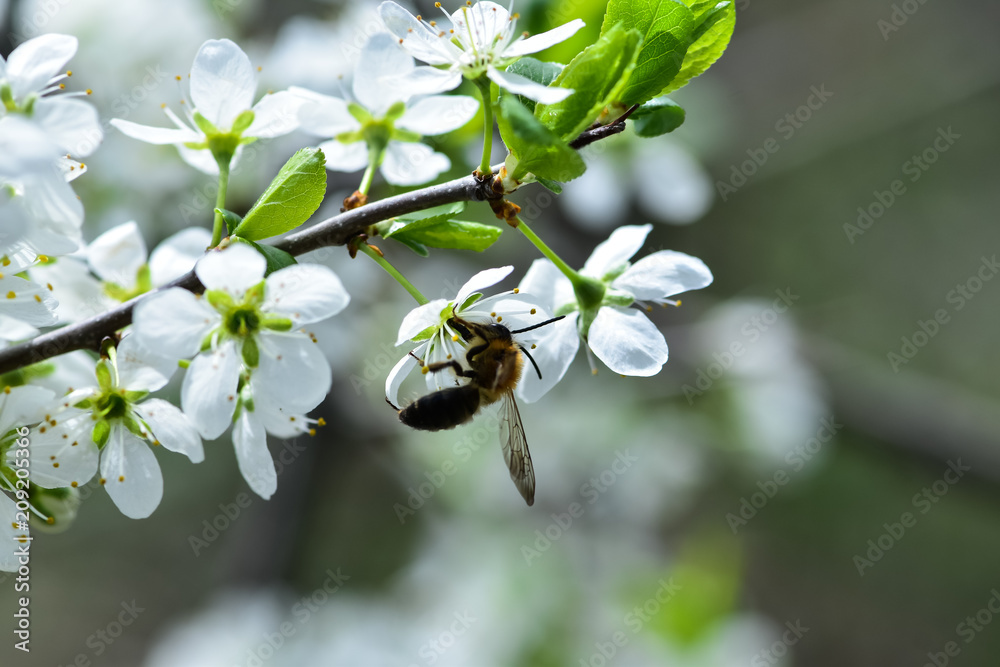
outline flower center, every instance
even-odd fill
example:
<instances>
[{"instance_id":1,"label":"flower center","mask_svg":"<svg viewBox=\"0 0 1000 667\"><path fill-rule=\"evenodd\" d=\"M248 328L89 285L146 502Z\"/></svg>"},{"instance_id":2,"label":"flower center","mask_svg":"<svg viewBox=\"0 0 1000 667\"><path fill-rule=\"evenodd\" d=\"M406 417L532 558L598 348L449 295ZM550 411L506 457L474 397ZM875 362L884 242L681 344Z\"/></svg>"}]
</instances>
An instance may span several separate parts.
<instances>
[{"instance_id":1,"label":"flower center","mask_svg":"<svg viewBox=\"0 0 1000 667\"><path fill-rule=\"evenodd\" d=\"M261 318L257 309L251 306L243 306L235 309L229 313L225 319L226 332L235 337L246 338L251 336L260 329L261 323Z\"/></svg>"}]
</instances>

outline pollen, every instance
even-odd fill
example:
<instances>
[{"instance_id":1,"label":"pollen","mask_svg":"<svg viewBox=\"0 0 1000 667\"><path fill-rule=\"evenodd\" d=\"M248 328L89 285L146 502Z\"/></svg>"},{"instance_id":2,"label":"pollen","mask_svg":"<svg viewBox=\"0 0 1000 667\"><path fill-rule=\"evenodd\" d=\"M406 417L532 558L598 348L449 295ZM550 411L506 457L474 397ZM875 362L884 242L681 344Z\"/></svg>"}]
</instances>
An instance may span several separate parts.
<instances>
[{"instance_id":1,"label":"pollen","mask_svg":"<svg viewBox=\"0 0 1000 667\"><path fill-rule=\"evenodd\" d=\"M452 340L456 343L459 339L459 335L457 334L453 334L452 336Z\"/></svg>"},{"instance_id":2,"label":"pollen","mask_svg":"<svg viewBox=\"0 0 1000 667\"><path fill-rule=\"evenodd\" d=\"M85 91L87 95L92 95L93 93L92 89L89 88L85 90Z\"/></svg>"},{"instance_id":3,"label":"pollen","mask_svg":"<svg viewBox=\"0 0 1000 667\"><path fill-rule=\"evenodd\" d=\"M79 445L78 441L75 441L70 445L74 447Z\"/></svg>"},{"instance_id":4,"label":"pollen","mask_svg":"<svg viewBox=\"0 0 1000 667\"><path fill-rule=\"evenodd\" d=\"M652 306L648 306L644 309L648 312L652 312L653 310Z\"/></svg>"},{"instance_id":5,"label":"pollen","mask_svg":"<svg viewBox=\"0 0 1000 667\"><path fill-rule=\"evenodd\" d=\"M502 320L502 316L499 316L495 319L497 319L497 322L501 322Z\"/></svg>"},{"instance_id":6,"label":"pollen","mask_svg":"<svg viewBox=\"0 0 1000 667\"><path fill-rule=\"evenodd\" d=\"M441 2L435 2L435 6L436 8L440 8L442 7Z\"/></svg>"},{"instance_id":7,"label":"pollen","mask_svg":"<svg viewBox=\"0 0 1000 667\"><path fill-rule=\"evenodd\" d=\"M308 430L308 434L311 436L315 436L317 432L316 429L312 428Z\"/></svg>"},{"instance_id":8,"label":"pollen","mask_svg":"<svg viewBox=\"0 0 1000 667\"><path fill-rule=\"evenodd\" d=\"M535 349L537 348L537 344L532 344L531 347L531 349Z\"/></svg>"},{"instance_id":9,"label":"pollen","mask_svg":"<svg viewBox=\"0 0 1000 667\"><path fill-rule=\"evenodd\" d=\"M73 74L72 70L67 70L66 72L66 76L69 77L71 77Z\"/></svg>"},{"instance_id":10,"label":"pollen","mask_svg":"<svg viewBox=\"0 0 1000 667\"><path fill-rule=\"evenodd\" d=\"M59 468L60 465L59 462L55 462L52 464L54 468Z\"/></svg>"},{"instance_id":11,"label":"pollen","mask_svg":"<svg viewBox=\"0 0 1000 667\"><path fill-rule=\"evenodd\" d=\"M125 478L124 476L119 476L118 479L119 483L124 482Z\"/></svg>"},{"instance_id":12,"label":"pollen","mask_svg":"<svg viewBox=\"0 0 1000 667\"><path fill-rule=\"evenodd\" d=\"M41 296L36 294L35 296L34 294L34 298L36 302L41 303L42 301L42 300Z\"/></svg>"},{"instance_id":13,"label":"pollen","mask_svg":"<svg viewBox=\"0 0 1000 667\"><path fill-rule=\"evenodd\" d=\"M65 90L66 87L65 84L60 83L59 86L60 90Z\"/></svg>"},{"instance_id":14,"label":"pollen","mask_svg":"<svg viewBox=\"0 0 1000 667\"><path fill-rule=\"evenodd\" d=\"M413 31L412 27L411 29L410 27L407 31L408 33L412 33Z\"/></svg>"},{"instance_id":15,"label":"pollen","mask_svg":"<svg viewBox=\"0 0 1000 667\"><path fill-rule=\"evenodd\" d=\"M7 298L9 299L13 299L16 298L16 295L14 291L9 291L7 294Z\"/></svg>"},{"instance_id":16,"label":"pollen","mask_svg":"<svg viewBox=\"0 0 1000 667\"><path fill-rule=\"evenodd\" d=\"M257 69L258 72L261 72L262 70L262 66L258 66Z\"/></svg>"},{"instance_id":17,"label":"pollen","mask_svg":"<svg viewBox=\"0 0 1000 667\"><path fill-rule=\"evenodd\" d=\"M55 522L55 518L50 516L46 518L46 523L49 525L53 525Z\"/></svg>"},{"instance_id":18,"label":"pollen","mask_svg":"<svg viewBox=\"0 0 1000 667\"><path fill-rule=\"evenodd\" d=\"M422 374L426 374L429 372L429 368L427 366L423 366L422 368L421 366L421 372Z\"/></svg>"},{"instance_id":19,"label":"pollen","mask_svg":"<svg viewBox=\"0 0 1000 667\"><path fill-rule=\"evenodd\" d=\"M513 291L514 294L519 294L520 292L519 288L514 288Z\"/></svg>"},{"instance_id":20,"label":"pollen","mask_svg":"<svg viewBox=\"0 0 1000 667\"><path fill-rule=\"evenodd\" d=\"M432 27L436 27L436 21L430 21L429 25Z\"/></svg>"},{"instance_id":21,"label":"pollen","mask_svg":"<svg viewBox=\"0 0 1000 667\"><path fill-rule=\"evenodd\" d=\"M73 488L77 488L78 486L78 482L76 481L72 481L71 483L71 487Z\"/></svg>"},{"instance_id":22,"label":"pollen","mask_svg":"<svg viewBox=\"0 0 1000 667\"><path fill-rule=\"evenodd\" d=\"M399 40L399 44L403 44L404 43L404 39L400 38Z\"/></svg>"},{"instance_id":23,"label":"pollen","mask_svg":"<svg viewBox=\"0 0 1000 667\"><path fill-rule=\"evenodd\" d=\"M537 313L537 309L533 308L530 310L530 314L534 315L535 314Z\"/></svg>"},{"instance_id":24,"label":"pollen","mask_svg":"<svg viewBox=\"0 0 1000 667\"><path fill-rule=\"evenodd\" d=\"M106 478L103 478L103 477L99 479L99 484L102 485L102 486L106 484Z\"/></svg>"},{"instance_id":25,"label":"pollen","mask_svg":"<svg viewBox=\"0 0 1000 667\"><path fill-rule=\"evenodd\" d=\"M9 394L11 393L11 389L10 386L5 386L3 391L4 391L5 394Z\"/></svg>"},{"instance_id":26,"label":"pollen","mask_svg":"<svg viewBox=\"0 0 1000 667\"><path fill-rule=\"evenodd\" d=\"M167 103L161 103L160 107L162 108L160 109L165 109L167 105L165 104Z\"/></svg>"},{"instance_id":27,"label":"pollen","mask_svg":"<svg viewBox=\"0 0 1000 667\"><path fill-rule=\"evenodd\" d=\"M449 353L446 357L447 360L451 360L452 358L452 354Z\"/></svg>"},{"instance_id":28,"label":"pollen","mask_svg":"<svg viewBox=\"0 0 1000 667\"><path fill-rule=\"evenodd\" d=\"M325 419L321 417L317 419L317 424L320 426L325 426L327 423Z\"/></svg>"},{"instance_id":29,"label":"pollen","mask_svg":"<svg viewBox=\"0 0 1000 667\"><path fill-rule=\"evenodd\" d=\"M46 283L46 286L49 291L54 291L54 289L51 283Z\"/></svg>"},{"instance_id":30,"label":"pollen","mask_svg":"<svg viewBox=\"0 0 1000 667\"><path fill-rule=\"evenodd\" d=\"M175 75L175 80L179 82L183 79L182 78L180 75Z\"/></svg>"},{"instance_id":31,"label":"pollen","mask_svg":"<svg viewBox=\"0 0 1000 667\"><path fill-rule=\"evenodd\" d=\"M63 439L68 439L68 434L65 434L65 432L62 436Z\"/></svg>"},{"instance_id":32,"label":"pollen","mask_svg":"<svg viewBox=\"0 0 1000 667\"><path fill-rule=\"evenodd\" d=\"M227 398L227 400L231 402L232 401L234 400L234 396L233 395L229 395Z\"/></svg>"},{"instance_id":33,"label":"pollen","mask_svg":"<svg viewBox=\"0 0 1000 667\"><path fill-rule=\"evenodd\" d=\"M438 35L438 37L443 37L446 33L443 31L441 31Z\"/></svg>"},{"instance_id":34,"label":"pollen","mask_svg":"<svg viewBox=\"0 0 1000 667\"><path fill-rule=\"evenodd\" d=\"M416 15L416 20L419 21L417 22L422 21L422 15L418 15L420 14Z\"/></svg>"},{"instance_id":35,"label":"pollen","mask_svg":"<svg viewBox=\"0 0 1000 667\"><path fill-rule=\"evenodd\" d=\"M39 432L41 433L45 433L47 429L47 427L46 426L42 426L39 428Z\"/></svg>"}]
</instances>

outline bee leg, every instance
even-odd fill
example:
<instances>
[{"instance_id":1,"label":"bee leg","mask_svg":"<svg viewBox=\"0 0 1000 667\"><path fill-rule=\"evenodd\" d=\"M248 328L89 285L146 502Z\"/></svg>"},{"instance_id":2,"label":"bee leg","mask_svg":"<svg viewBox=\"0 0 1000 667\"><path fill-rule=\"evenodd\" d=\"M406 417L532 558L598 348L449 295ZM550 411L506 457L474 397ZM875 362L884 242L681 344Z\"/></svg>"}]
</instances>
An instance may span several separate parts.
<instances>
[{"instance_id":1,"label":"bee leg","mask_svg":"<svg viewBox=\"0 0 1000 667\"><path fill-rule=\"evenodd\" d=\"M449 361L429 363L426 366L429 372L438 372L450 367L459 377L475 377L475 373L470 370L468 371L462 368L458 362L454 360L449 360Z\"/></svg>"}]
</instances>

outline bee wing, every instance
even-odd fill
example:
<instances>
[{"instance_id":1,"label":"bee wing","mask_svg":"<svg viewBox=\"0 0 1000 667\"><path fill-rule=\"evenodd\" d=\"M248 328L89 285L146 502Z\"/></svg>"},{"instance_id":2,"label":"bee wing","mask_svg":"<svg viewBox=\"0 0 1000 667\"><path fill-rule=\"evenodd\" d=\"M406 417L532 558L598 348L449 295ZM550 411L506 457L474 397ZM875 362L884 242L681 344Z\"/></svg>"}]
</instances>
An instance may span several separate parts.
<instances>
[{"instance_id":1,"label":"bee wing","mask_svg":"<svg viewBox=\"0 0 1000 667\"><path fill-rule=\"evenodd\" d=\"M504 459L509 469L511 478L519 491L529 506L533 505L535 489L535 479L533 466L525 435L522 421L512 391L508 390L503 396L500 411L500 438Z\"/></svg>"}]
</instances>

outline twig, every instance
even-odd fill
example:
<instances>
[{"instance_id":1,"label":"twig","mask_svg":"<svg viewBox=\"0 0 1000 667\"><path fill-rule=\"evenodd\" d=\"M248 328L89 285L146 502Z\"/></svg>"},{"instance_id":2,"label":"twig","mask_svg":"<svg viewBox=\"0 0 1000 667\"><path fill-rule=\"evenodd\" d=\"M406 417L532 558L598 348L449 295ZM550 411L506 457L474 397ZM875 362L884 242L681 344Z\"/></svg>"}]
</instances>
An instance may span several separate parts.
<instances>
[{"instance_id":1,"label":"twig","mask_svg":"<svg viewBox=\"0 0 1000 667\"><path fill-rule=\"evenodd\" d=\"M391 218L440 205L465 201L483 201L498 198L492 187L492 179L481 180L471 175L440 184L369 203L324 220L309 228L289 236L273 245L295 256L324 247L345 244L354 236L363 232L371 225ZM98 350L104 337L131 324L133 309L140 299L175 286L197 293L205 289L192 271L166 285L139 296L95 317L40 335L30 341L0 350L0 375L63 354L82 349ZM625 130L624 120L638 107L633 107L611 124L587 130L569 145L577 149ZM499 165L493 168L494 174L501 169Z\"/></svg>"}]
</instances>

